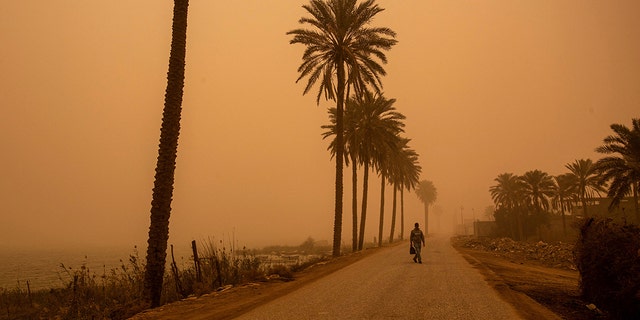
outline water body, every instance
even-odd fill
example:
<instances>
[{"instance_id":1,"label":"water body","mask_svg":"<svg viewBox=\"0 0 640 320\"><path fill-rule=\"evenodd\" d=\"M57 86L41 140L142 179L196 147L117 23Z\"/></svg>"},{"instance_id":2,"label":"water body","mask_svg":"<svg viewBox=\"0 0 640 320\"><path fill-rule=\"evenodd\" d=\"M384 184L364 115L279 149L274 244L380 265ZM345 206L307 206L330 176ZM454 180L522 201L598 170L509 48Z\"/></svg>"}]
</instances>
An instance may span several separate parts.
<instances>
[{"instance_id":1,"label":"water body","mask_svg":"<svg viewBox=\"0 0 640 320\"><path fill-rule=\"evenodd\" d=\"M113 268L117 269L124 265L130 267L129 257L136 254L133 246L129 248L125 247L91 248L85 249L53 249L49 250L33 249L28 250L6 249L0 250L0 288L11 290L19 288L26 291L28 280L31 291L67 286L72 280L72 276L68 275L84 266L93 274L100 276L106 273L108 275ZM191 258L190 252L187 247L175 252L177 266L186 266ZM139 258L143 263L146 253L146 247L137 249ZM62 268L62 264L66 267L67 272Z\"/></svg>"}]
</instances>

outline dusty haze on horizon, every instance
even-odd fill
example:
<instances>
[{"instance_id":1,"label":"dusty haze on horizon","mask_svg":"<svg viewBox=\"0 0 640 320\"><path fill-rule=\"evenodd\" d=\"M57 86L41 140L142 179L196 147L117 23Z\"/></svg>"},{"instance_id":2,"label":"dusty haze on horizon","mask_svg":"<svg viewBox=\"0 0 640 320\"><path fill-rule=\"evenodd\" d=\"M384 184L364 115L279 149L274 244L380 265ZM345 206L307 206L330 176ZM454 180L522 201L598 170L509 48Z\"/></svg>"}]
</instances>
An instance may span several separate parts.
<instances>
[{"instance_id":1,"label":"dusty haze on horizon","mask_svg":"<svg viewBox=\"0 0 640 320\"><path fill-rule=\"evenodd\" d=\"M412 139L410 146L419 153L423 179L435 182L443 227L459 220L461 205L465 216L481 218L484 208L492 204L488 189L501 172L520 174L537 168L553 175L565 173L565 164L583 158L599 159L594 150L611 131L609 125L619 123L630 126L632 118L640 117L640 1L625 1L401 1L376 1L384 10L372 24L396 30L399 43L388 53L387 76L383 78L385 97L397 99L395 107L406 116L406 137ZM173 1L0 0L0 40L3 50L0 60L0 97L4 108L0 120L1 169L0 190L0 248L96 245L146 246L151 196L167 72ZM290 44L286 32L299 27L298 19L308 14L300 7L308 1L190 1L185 86L169 243L184 244L195 238L236 239L239 245L299 244L309 236L319 241L332 239L335 170L319 127L327 122L328 101L316 106L314 92L302 97L304 84L295 84L303 46ZM372 175L369 186L367 241L377 235L380 181ZM351 173L345 168L343 243L351 243ZM405 231L423 216L422 206L413 193L405 193ZM385 238L389 233L392 188L386 188Z\"/></svg>"}]
</instances>

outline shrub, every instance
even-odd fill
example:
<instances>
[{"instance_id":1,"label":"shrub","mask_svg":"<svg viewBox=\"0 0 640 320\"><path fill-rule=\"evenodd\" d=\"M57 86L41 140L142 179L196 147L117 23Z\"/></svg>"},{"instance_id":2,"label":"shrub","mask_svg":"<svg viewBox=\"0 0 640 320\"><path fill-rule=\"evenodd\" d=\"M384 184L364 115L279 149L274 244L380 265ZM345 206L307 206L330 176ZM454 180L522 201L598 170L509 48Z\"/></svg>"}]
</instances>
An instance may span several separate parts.
<instances>
[{"instance_id":1,"label":"shrub","mask_svg":"<svg viewBox=\"0 0 640 320\"><path fill-rule=\"evenodd\" d=\"M596 218L585 219L580 228L580 234L574 250L576 266L580 273L580 288L585 299L608 311L614 317L623 319L630 318L637 318L640 314L640 229L635 225L622 225L613 223L611 219Z\"/></svg>"}]
</instances>

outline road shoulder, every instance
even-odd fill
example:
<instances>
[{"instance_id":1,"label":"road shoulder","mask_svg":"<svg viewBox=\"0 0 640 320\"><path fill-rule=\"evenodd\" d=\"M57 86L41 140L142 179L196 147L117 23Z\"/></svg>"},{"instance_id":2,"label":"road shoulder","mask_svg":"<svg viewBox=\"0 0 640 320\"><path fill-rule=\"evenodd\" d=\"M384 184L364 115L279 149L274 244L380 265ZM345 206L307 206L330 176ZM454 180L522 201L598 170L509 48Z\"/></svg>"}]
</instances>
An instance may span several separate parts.
<instances>
[{"instance_id":1,"label":"road shoulder","mask_svg":"<svg viewBox=\"0 0 640 320\"><path fill-rule=\"evenodd\" d=\"M502 298L519 310L526 319L550 318L552 316L536 316L536 312L545 312L545 310L555 313L556 319L560 318L576 320L588 320L595 319L599 317L587 308L588 303L581 299L579 287L579 273L576 271L550 267L534 261L523 259L521 255L515 254L511 256L502 256L489 251L467 248L452 240L452 244L465 259L485 276L487 282L491 285L501 294Z\"/></svg>"}]
</instances>

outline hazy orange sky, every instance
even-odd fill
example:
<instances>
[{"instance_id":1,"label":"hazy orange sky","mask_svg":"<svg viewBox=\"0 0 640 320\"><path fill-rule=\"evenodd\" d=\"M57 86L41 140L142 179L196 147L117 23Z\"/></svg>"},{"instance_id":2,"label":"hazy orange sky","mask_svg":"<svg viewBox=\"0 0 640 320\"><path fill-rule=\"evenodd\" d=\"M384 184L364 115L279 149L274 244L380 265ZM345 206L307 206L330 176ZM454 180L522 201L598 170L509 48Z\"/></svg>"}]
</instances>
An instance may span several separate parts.
<instances>
[{"instance_id":1,"label":"hazy orange sky","mask_svg":"<svg viewBox=\"0 0 640 320\"><path fill-rule=\"evenodd\" d=\"M446 223L459 219L461 205L465 216L479 215L492 203L487 190L501 172L520 174L537 168L553 175L565 173L565 164L583 158L599 159L594 150L610 132L609 124L620 123L630 126L632 118L640 116L640 1L525 0L476 1L378 0L384 10L372 24L396 30L399 43L388 54L387 76L383 79L385 97L398 99L394 107L407 116L406 135L419 155L424 179L434 181ZM94 245L146 245L152 188L168 62L173 1L0 0L0 99L3 105L0 120L0 169L0 247ZM315 93L302 97L303 84L295 84L303 46L290 44L286 32L298 27L307 1L232 1L192 0L189 8L186 79L169 242L180 245L210 237L227 239L234 236L240 245L299 244L309 236L319 240L332 238L334 170L320 126L327 123L327 101L316 106ZM379 207L379 179L371 179L367 239L377 235ZM345 168L344 242L350 244L351 220L350 171ZM412 192L405 194L407 225L422 218L422 207ZM391 188L386 190L386 222L390 220Z\"/></svg>"}]
</instances>

